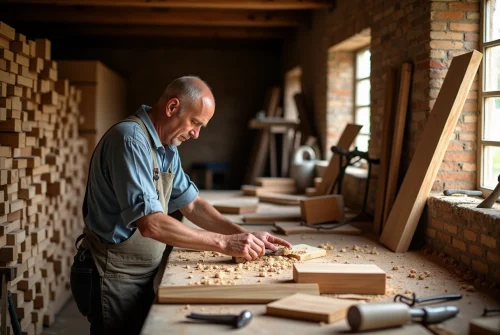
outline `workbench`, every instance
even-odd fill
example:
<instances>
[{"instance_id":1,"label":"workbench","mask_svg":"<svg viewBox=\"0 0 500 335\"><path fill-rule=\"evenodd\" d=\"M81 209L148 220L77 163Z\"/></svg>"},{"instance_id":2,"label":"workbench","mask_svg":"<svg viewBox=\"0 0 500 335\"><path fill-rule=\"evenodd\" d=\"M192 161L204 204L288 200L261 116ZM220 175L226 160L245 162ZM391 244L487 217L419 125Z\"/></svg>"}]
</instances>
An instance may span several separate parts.
<instances>
[{"instance_id":1,"label":"workbench","mask_svg":"<svg viewBox=\"0 0 500 335\"><path fill-rule=\"evenodd\" d=\"M480 316L484 307L496 306L494 299L485 292L474 291L470 292L465 289L470 284L457 279L454 273L432 260L421 251L412 251L405 253L394 253L379 244L374 236L367 233L360 236L327 234L306 234L286 236L278 235L293 244L308 244L314 246L328 242L333 245L334 250L327 250L327 257L307 261L309 262L328 263L375 264L387 272L386 295L364 295L368 302L390 302L396 294L410 295L414 291L419 298L449 293L463 293L463 299L446 303L460 307L459 316L440 324L453 334L467 334L468 324L471 319ZM265 304L243 305L153 304L142 330L142 334L216 334L233 331L243 334L337 334L348 333L349 327L345 319L329 325L282 318L265 315ZM197 263L212 266L236 267L229 256L217 253L175 249L170 256L169 265L162 279L162 285L194 285L205 278L211 278L216 269L203 272L197 268ZM185 317L189 313L226 314L238 314L245 308L253 313L253 320L246 327L236 330L227 325L208 324L190 320ZM270 277L261 278L256 271L239 272L241 279L233 279L235 285L242 284L279 283L292 281L292 268ZM209 191L200 193L202 197L212 204L222 200L239 200L257 202L257 198L243 197L239 191ZM428 329L418 324L412 324L404 327L363 333L368 334L433 334ZM266 204L259 204L258 212L275 212L283 208L278 205ZM273 225L244 225L249 231L268 231L272 233ZM411 269L419 273L430 272L430 276L422 280L407 277ZM226 215L235 222L241 223L242 215ZM369 231L372 223L359 223L358 227ZM341 298L342 294L329 296ZM184 218L186 225L193 225Z\"/></svg>"}]
</instances>

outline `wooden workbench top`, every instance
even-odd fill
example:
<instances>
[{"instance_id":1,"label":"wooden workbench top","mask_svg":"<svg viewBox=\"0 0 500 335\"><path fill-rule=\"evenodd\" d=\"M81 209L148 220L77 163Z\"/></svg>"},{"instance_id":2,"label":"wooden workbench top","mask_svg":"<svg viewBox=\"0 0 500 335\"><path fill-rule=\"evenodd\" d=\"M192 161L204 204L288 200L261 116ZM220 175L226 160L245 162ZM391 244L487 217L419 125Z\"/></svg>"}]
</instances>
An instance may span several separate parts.
<instances>
[{"instance_id":1,"label":"wooden workbench top","mask_svg":"<svg viewBox=\"0 0 500 335\"><path fill-rule=\"evenodd\" d=\"M333 250L327 250L327 257L312 260L307 262L350 264L375 264L387 272L387 289L385 295L367 295L366 300L373 302L391 301L396 294L410 295L414 291L419 298L448 293L463 293L464 299L447 303L458 306L461 313L456 317L441 324L456 334L467 334L469 320L480 315L485 307L497 306L495 300L485 292L481 292L471 289L470 283L459 280L454 273L428 258L422 251L396 254L379 244L373 236L369 235L360 236L323 234L302 234L289 236L278 236L286 239L293 244L306 244L317 246L328 242L333 246ZM204 305L154 304L151 309L143 329L142 334L217 334L228 331L234 331L229 326L199 323L184 318L188 313L239 314L243 309L248 309L254 314L254 318L247 327L238 330L238 334L321 334L344 333L350 329L345 320L326 325L269 316L265 315L265 305ZM282 270L280 274L274 273L272 277L260 277L257 269L241 270L233 270L237 267L228 256L217 253L174 249L170 259L169 266L162 280L162 285L194 285L198 282L212 280L215 273L231 268L226 280L232 280L235 285L286 282L292 280L292 267ZM222 200L251 199L241 198L238 191L212 191L203 193L202 197L211 203ZM385 334L431 334L426 328L416 324L382 332ZM258 211L279 211L280 205L261 204ZM245 226L249 231L272 231L272 225L262 226ZM419 280L418 275L426 271L431 275ZM241 216L228 216L236 222L241 222ZM417 273L416 279L408 276L413 270ZM330 295L334 297L343 297L338 295ZM236 275L242 278L235 279ZM192 225L189 221L185 224Z\"/></svg>"}]
</instances>

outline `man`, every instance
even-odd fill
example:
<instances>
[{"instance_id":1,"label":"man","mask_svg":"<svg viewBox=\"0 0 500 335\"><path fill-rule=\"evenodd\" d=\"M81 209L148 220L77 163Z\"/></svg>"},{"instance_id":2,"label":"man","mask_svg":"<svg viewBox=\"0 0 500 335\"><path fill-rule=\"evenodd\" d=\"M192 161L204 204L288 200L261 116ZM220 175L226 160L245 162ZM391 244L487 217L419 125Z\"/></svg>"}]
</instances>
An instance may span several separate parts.
<instances>
[{"instance_id":1,"label":"man","mask_svg":"<svg viewBox=\"0 0 500 335\"><path fill-rule=\"evenodd\" d=\"M171 248L165 245L204 250L217 251L228 255L252 260L263 255L266 249L276 250L274 243L289 247L288 242L264 232L251 233L231 222L198 196L198 189L183 172L177 148L182 142L199 137L201 128L206 126L214 114L215 106L214 97L206 84L198 77L181 77L169 84L159 101L153 107L143 106L133 115L111 127L98 144L91 160L83 210L85 224L84 233L77 240L76 245L81 240L71 271L71 288L76 303L80 311L91 322L91 334L138 334L152 302ZM177 210L202 229L195 229L187 226L167 214Z\"/></svg>"}]
</instances>

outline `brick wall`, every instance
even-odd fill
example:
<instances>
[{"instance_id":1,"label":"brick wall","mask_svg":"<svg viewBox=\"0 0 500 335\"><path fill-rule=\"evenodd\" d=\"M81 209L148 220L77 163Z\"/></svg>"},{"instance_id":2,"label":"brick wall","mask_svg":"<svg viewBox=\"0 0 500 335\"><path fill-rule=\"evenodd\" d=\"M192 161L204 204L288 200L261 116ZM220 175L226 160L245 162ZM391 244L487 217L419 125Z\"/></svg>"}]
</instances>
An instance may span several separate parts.
<instances>
[{"instance_id":1,"label":"brick wall","mask_svg":"<svg viewBox=\"0 0 500 335\"><path fill-rule=\"evenodd\" d=\"M500 283L500 205L495 205L494 209L483 209L475 208L481 200L472 198L433 196L428 199L427 223L425 231L428 243L434 251L445 253L453 258L457 269L463 272L463 269L471 269L478 278Z\"/></svg>"}]
</instances>

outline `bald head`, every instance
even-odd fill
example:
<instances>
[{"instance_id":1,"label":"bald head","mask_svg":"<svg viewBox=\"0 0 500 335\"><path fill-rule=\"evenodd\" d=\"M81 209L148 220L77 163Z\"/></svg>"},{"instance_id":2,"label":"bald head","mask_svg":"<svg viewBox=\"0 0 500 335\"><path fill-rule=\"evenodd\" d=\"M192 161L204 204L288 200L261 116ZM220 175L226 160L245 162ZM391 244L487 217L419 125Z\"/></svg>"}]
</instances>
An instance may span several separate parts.
<instances>
[{"instance_id":1,"label":"bald head","mask_svg":"<svg viewBox=\"0 0 500 335\"><path fill-rule=\"evenodd\" d=\"M195 76L183 76L174 80L168 85L160 99L159 104L163 105L173 98L179 99L180 103L180 115L184 112L185 108L189 106L195 106L199 104L203 104L207 99L215 105L214 97L208 85L201 79Z\"/></svg>"}]
</instances>

